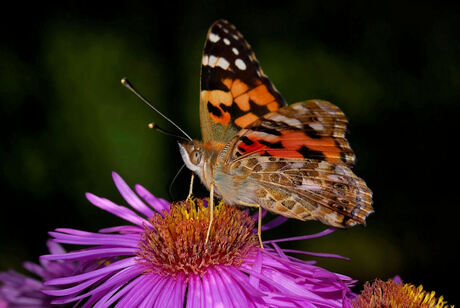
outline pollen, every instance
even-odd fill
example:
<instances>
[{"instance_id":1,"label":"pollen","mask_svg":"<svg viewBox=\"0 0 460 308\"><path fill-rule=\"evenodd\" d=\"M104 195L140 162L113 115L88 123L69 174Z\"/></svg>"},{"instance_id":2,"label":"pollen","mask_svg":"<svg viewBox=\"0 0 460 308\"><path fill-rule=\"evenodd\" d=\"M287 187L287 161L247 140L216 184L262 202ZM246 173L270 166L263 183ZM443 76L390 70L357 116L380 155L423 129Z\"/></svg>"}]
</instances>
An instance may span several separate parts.
<instances>
[{"instance_id":1,"label":"pollen","mask_svg":"<svg viewBox=\"0 0 460 308\"><path fill-rule=\"evenodd\" d=\"M414 308L441 308L454 307L447 305L442 296L438 298L435 297L435 292L428 292L423 290L423 286L416 287L410 284L398 283L390 279L385 282L376 279L371 285L368 281L364 287L362 294L355 298L352 303L354 308L375 307Z\"/></svg>"},{"instance_id":2,"label":"pollen","mask_svg":"<svg viewBox=\"0 0 460 308\"><path fill-rule=\"evenodd\" d=\"M150 219L151 226L144 226L145 231L139 243L138 260L147 270L165 276L176 276L183 273L186 277L193 274L203 276L207 269L213 266L233 266L238 267L257 244L257 238L252 231L254 227L254 220L245 212L221 202L214 208L214 219L208 243L205 242L209 222L210 212L205 199L189 200L172 204L169 213L164 210L163 215L157 214Z\"/></svg>"}]
</instances>

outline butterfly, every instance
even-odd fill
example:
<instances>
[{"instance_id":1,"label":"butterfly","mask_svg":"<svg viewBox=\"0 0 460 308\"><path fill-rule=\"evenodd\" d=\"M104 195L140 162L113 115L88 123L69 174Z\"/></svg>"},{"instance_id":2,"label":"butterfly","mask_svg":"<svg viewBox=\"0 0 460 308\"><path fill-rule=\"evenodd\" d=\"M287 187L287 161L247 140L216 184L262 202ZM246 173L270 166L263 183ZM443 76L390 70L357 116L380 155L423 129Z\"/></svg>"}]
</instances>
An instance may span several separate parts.
<instances>
[{"instance_id":1,"label":"butterfly","mask_svg":"<svg viewBox=\"0 0 460 308\"><path fill-rule=\"evenodd\" d=\"M366 218L372 211L372 193L363 180L354 174L350 168L354 165L355 156L345 136L348 122L343 112L336 106L326 101L314 99L287 105L281 95L263 72L250 46L236 27L224 20L218 20L211 27L207 35L202 58L201 74L200 115L202 141L194 140L179 143L180 152L186 166L196 174L210 191L211 215L208 236L211 229L214 194L228 204L259 207L259 239L262 247L260 224L262 208L279 215L304 221L317 220L330 226L343 228L365 223Z\"/></svg>"}]
</instances>

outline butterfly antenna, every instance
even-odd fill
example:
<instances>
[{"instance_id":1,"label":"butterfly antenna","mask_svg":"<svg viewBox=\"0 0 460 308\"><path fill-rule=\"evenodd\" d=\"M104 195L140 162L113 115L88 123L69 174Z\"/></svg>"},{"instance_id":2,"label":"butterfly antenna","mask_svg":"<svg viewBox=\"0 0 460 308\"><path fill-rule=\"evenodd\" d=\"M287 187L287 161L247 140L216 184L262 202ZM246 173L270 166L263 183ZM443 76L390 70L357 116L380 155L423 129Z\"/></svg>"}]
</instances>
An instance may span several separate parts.
<instances>
[{"instance_id":1,"label":"butterfly antenna","mask_svg":"<svg viewBox=\"0 0 460 308\"><path fill-rule=\"evenodd\" d=\"M162 113L148 101L141 95L137 92L130 82L125 78L122 78L121 81L122 85L123 85L132 92L146 104L155 111L161 116L168 121L177 128L180 132L186 136L189 141L192 141L192 138L183 130L175 123L170 119L167 117Z\"/></svg>"},{"instance_id":2,"label":"butterfly antenna","mask_svg":"<svg viewBox=\"0 0 460 308\"><path fill-rule=\"evenodd\" d=\"M171 136L175 138L180 139L187 141L189 140L183 136L172 133L165 130L158 126L156 123L152 122L148 124L148 128L156 130L165 135Z\"/></svg>"},{"instance_id":3,"label":"butterfly antenna","mask_svg":"<svg viewBox=\"0 0 460 308\"><path fill-rule=\"evenodd\" d=\"M173 199L174 201L172 190L173 185L181 172L184 169L185 165L185 164L183 164L180 169L179 169L174 177L171 182L169 186L169 187L168 191L172 201Z\"/></svg>"}]
</instances>

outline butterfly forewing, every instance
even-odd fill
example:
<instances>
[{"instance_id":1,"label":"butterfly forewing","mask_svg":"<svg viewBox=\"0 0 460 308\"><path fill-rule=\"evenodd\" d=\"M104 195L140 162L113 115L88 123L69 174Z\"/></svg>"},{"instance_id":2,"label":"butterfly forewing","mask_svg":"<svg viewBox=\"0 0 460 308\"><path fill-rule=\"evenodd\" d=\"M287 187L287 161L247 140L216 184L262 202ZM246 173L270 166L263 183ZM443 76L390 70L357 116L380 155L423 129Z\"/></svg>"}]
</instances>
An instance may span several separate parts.
<instances>
[{"instance_id":1,"label":"butterfly forewing","mask_svg":"<svg viewBox=\"0 0 460 308\"><path fill-rule=\"evenodd\" d=\"M213 24L208 33L202 58L200 106L200 114L203 142L226 142L240 130L258 119L265 114L275 111L286 104L281 96L261 69L259 64L250 46L234 26L224 20L219 20Z\"/></svg>"}]
</instances>

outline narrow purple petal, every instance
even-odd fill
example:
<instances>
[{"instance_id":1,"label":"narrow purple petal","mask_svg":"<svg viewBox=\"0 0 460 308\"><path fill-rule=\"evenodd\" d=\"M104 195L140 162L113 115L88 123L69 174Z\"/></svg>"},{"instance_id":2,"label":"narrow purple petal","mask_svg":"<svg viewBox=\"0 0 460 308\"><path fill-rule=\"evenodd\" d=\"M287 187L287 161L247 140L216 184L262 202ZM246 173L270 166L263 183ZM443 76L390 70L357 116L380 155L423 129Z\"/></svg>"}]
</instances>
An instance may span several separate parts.
<instances>
[{"instance_id":1,"label":"narrow purple petal","mask_svg":"<svg viewBox=\"0 0 460 308\"><path fill-rule=\"evenodd\" d=\"M314 256L320 257L333 258L335 258L349 261L351 259L340 255L327 253L319 253L311 252L296 250L287 249L283 249L283 252L288 253L295 253Z\"/></svg>"},{"instance_id":2,"label":"narrow purple petal","mask_svg":"<svg viewBox=\"0 0 460 308\"><path fill-rule=\"evenodd\" d=\"M149 308L154 307L155 302L157 299L162 289L163 290L164 289L164 285L169 281L169 278L158 276L150 283L153 284L153 287L147 296L141 304L140 307Z\"/></svg>"},{"instance_id":3,"label":"narrow purple petal","mask_svg":"<svg viewBox=\"0 0 460 308\"><path fill-rule=\"evenodd\" d=\"M116 286L109 291L110 292L105 293L102 297L92 308L105 308L110 306L106 304L109 299L120 289L124 286L122 285L118 285L120 286Z\"/></svg>"},{"instance_id":4,"label":"narrow purple petal","mask_svg":"<svg viewBox=\"0 0 460 308\"><path fill-rule=\"evenodd\" d=\"M262 281L272 286L277 288L279 290L284 294L287 295L292 298L301 300L305 297L300 296L295 293L285 285L280 283L277 281L266 276L267 272L265 270L264 274L260 274L252 270L248 269L244 269L244 273L245 272L250 275L254 275L260 279ZM284 278L285 282L288 282L288 280ZM284 276L280 275L278 276L282 277ZM291 285L295 285L295 283Z\"/></svg>"},{"instance_id":5,"label":"narrow purple petal","mask_svg":"<svg viewBox=\"0 0 460 308\"><path fill-rule=\"evenodd\" d=\"M148 275L144 275L139 278L139 283L130 290L128 294L121 299L117 305L117 307L138 307L142 300L144 299L148 292L150 292L151 286L151 279Z\"/></svg>"},{"instance_id":6,"label":"narrow purple petal","mask_svg":"<svg viewBox=\"0 0 460 308\"><path fill-rule=\"evenodd\" d=\"M126 235L122 235L102 234L92 233L84 235L73 235L65 234L58 232L49 232L50 235L55 238L55 241L61 243L73 244L86 245L106 245L132 247L137 247L138 243L137 239L127 237Z\"/></svg>"},{"instance_id":7,"label":"narrow purple petal","mask_svg":"<svg viewBox=\"0 0 460 308\"><path fill-rule=\"evenodd\" d=\"M314 234L310 235L300 236L288 238L279 239L267 241L264 241L264 243L276 243L281 242L294 241L311 239L321 237L329 234L337 230L336 229L336 228L331 227L321 232Z\"/></svg>"},{"instance_id":8,"label":"narrow purple petal","mask_svg":"<svg viewBox=\"0 0 460 308\"><path fill-rule=\"evenodd\" d=\"M279 216L277 217L265 224L261 227L261 230L264 231L274 228L282 224L289 219L283 216Z\"/></svg>"},{"instance_id":9,"label":"narrow purple petal","mask_svg":"<svg viewBox=\"0 0 460 308\"><path fill-rule=\"evenodd\" d=\"M214 282L210 278L210 273L208 270L203 277L202 280L204 292L205 302L205 307L210 307L222 306L222 300L221 300L219 292L215 291L216 286L211 282Z\"/></svg>"},{"instance_id":10,"label":"narrow purple petal","mask_svg":"<svg viewBox=\"0 0 460 308\"><path fill-rule=\"evenodd\" d=\"M184 275L181 274L176 277L175 286L174 285L173 290L172 299L173 307L177 307L181 308L184 307L186 284Z\"/></svg>"},{"instance_id":11,"label":"narrow purple petal","mask_svg":"<svg viewBox=\"0 0 460 308\"><path fill-rule=\"evenodd\" d=\"M139 233L143 233L144 231L144 229L136 226L131 226L127 225L129 226L119 226L115 227L105 228L99 230L100 233L115 233L128 234L135 233L133 234Z\"/></svg>"},{"instance_id":12,"label":"narrow purple petal","mask_svg":"<svg viewBox=\"0 0 460 308\"><path fill-rule=\"evenodd\" d=\"M135 189L138 195L142 197L144 200L160 214L165 210L169 212L170 205L169 202L163 199L159 198L156 197L147 190L142 185L136 184Z\"/></svg>"},{"instance_id":13,"label":"narrow purple petal","mask_svg":"<svg viewBox=\"0 0 460 308\"><path fill-rule=\"evenodd\" d=\"M203 293L201 284L201 280L199 276L197 275L193 275L189 277L189 286L187 300L187 308L196 308L203 307L204 305Z\"/></svg>"},{"instance_id":14,"label":"narrow purple petal","mask_svg":"<svg viewBox=\"0 0 460 308\"><path fill-rule=\"evenodd\" d=\"M242 287L232 276L232 275L227 272L224 267L216 267L216 269L220 276L222 280L230 292L228 293L232 295L232 296L234 300L236 299L237 304L243 307L248 305L249 304L245 294L243 292L241 288ZM230 270L230 273L232 273L232 270Z\"/></svg>"},{"instance_id":15,"label":"narrow purple petal","mask_svg":"<svg viewBox=\"0 0 460 308\"><path fill-rule=\"evenodd\" d=\"M118 272L106 280L95 288L85 293L75 296L71 297L72 301L79 300L91 296L90 302L94 302L99 300L101 293L105 294L109 289L114 288L118 289L125 285L126 282L130 281L134 278L142 273L143 269L139 267L133 266L124 269ZM98 279L104 278L104 276L99 277L95 277Z\"/></svg>"},{"instance_id":16,"label":"narrow purple petal","mask_svg":"<svg viewBox=\"0 0 460 308\"><path fill-rule=\"evenodd\" d=\"M46 244L47 244L48 249L51 254L60 254L65 253L65 251L63 247L54 241L52 240L47 240Z\"/></svg>"},{"instance_id":17,"label":"narrow purple petal","mask_svg":"<svg viewBox=\"0 0 460 308\"><path fill-rule=\"evenodd\" d=\"M146 206L134 192L126 183L116 172L112 172L112 177L116 186L120 193L127 203L144 215L148 218L152 217L156 213L152 209Z\"/></svg>"},{"instance_id":18,"label":"narrow purple petal","mask_svg":"<svg viewBox=\"0 0 460 308\"><path fill-rule=\"evenodd\" d=\"M220 267L216 269L218 269L221 276L228 284L227 285L232 287L232 291L237 293L234 294L239 294L240 302L246 306L252 303L258 303L262 304L264 303L262 299L263 293L260 289L256 289L247 282L247 276L243 274L243 272L239 270L235 270L231 268Z\"/></svg>"},{"instance_id":19,"label":"narrow purple petal","mask_svg":"<svg viewBox=\"0 0 460 308\"><path fill-rule=\"evenodd\" d=\"M253 270L259 273L261 273L262 265L262 254L259 252L258 251L256 258L256 259L252 267ZM259 288L259 283L260 279L254 276L250 276L249 278L249 282L253 287L258 288Z\"/></svg>"},{"instance_id":20,"label":"narrow purple petal","mask_svg":"<svg viewBox=\"0 0 460 308\"><path fill-rule=\"evenodd\" d=\"M211 268L207 271L210 273L209 277L211 281L211 283L214 287L215 292L219 293L222 304L222 307L232 307L233 305L231 300L229 296L230 295L222 280L222 279L218 272L216 271L212 268Z\"/></svg>"},{"instance_id":21,"label":"narrow purple petal","mask_svg":"<svg viewBox=\"0 0 460 308\"><path fill-rule=\"evenodd\" d=\"M257 212L252 214L251 217L257 221L258 219L258 210ZM263 209L262 212L262 218L264 218L268 212L267 210Z\"/></svg>"},{"instance_id":22,"label":"narrow purple petal","mask_svg":"<svg viewBox=\"0 0 460 308\"><path fill-rule=\"evenodd\" d=\"M90 279L94 277L100 276L111 273L117 270L131 266L136 264L135 257L130 258L115 262L107 266L100 269L78 275L61 278L52 279L46 282L45 281L45 285L61 285L74 283L78 283L87 279Z\"/></svg>"},{"instance_id":23,"label":"narrow purple petal","mask_svg":"<svg viewBox=\"0 0 460 308\"><path fill-rule=\"evenodd\" d=\"M115 302L122 297L133 288L137 286L144 276L138 276L138 277L131 281L125 281L122 288L105 302L104 305L105 307L109 307Z\"/></svg>"},{"instance_id":24,"label":"narrow purple petal","mask_svg":"<svg viewBox=\"0 0 460 308\"><path fill-rule=\"evenodd\" d=\"M164 287L165 288L160 289L159 292L158 296L155 303L154 307L162 308L163 307L167 307L171 306L169 305L171 298L170 298L174 283L174 279L171 277L166 277L168 278Z\"/></svg>"},{"instance_id":25,"label":"narrow purple petal","mask_svg":"<svg viewBox=\"0 0 460 308\"><path fill-rule=\"evenodd\" d=\"M115 247L111 248L98 248L88 249L77 251L56 255L45 255L41 256L42 259L53 260L84 260L88 258L93 257L92 259L103 258L115 256L119 256L134 255L136 252L136 248L126 248Z\"/></svg>"},{"instance_id":26,"label":"narrow purple petal","mask_svg":"<svg viewBox=\"0 0 460 308\"><path fill-rule=\"evenodd\" d=\"M44 276L45 278L46 273L45 269L39 265L35 264L36 263L28 262L27 261L23 263L23 267L29 271L43 278Z\"/></svg>"},{"instance_id":27,"label":"narrow purple petal","mask_svg":"<svg viewBox=\"0 0 460 308\"><path fill-rule=\"evenodd\" d=\"M92 285L100 279L100 277L95 277L97 278L93 278L71 287L63 289L48 289L42 290L43 293L54 296L61 296L77 294L88 287ZM66 302L60 302L62 303L66 303L70 302L75 301L75 297L69 297Z\"/></svg>"},{"instance_id":28,"label":"narrow purple petal","mask_svg":"<svg viewBox=\"0 0 460 308\"><path fill-rule=\"evenodd\" d=\"M117 205L111 201L107 199L99 197L90 193L86 193L87 199L94 205L115 215L125 220L142 227L145 224L150 225L150 223L145 219L139 216L131 210L125 207Z\"/></svg>"}]
</instances>

